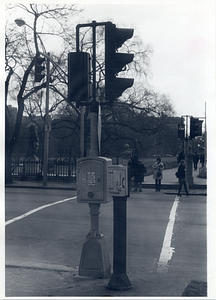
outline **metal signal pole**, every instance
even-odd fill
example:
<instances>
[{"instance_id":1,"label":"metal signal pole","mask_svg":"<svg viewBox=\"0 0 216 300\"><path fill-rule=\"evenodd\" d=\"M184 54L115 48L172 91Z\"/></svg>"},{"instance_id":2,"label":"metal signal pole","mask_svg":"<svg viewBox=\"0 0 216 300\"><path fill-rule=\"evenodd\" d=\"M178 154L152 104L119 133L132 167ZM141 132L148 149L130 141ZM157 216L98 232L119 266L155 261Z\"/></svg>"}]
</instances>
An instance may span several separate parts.
<instances>
[{"instance_id":1,"label":"metal signal pole","mask_svg":"<svg viewBox=\"0 0 216 300\"><path fill-rule=\"evenodd\" d=\"M100 277L105 278L109 278L111 274L111 268L107 249L104 237L102 233L99 229L99 225L100 203L89 203L90 212L91 218L91 229L87 237L87 241L83 245L79 269L79 275L83 276ZM96 26L99 24L94 21L90 24L81 24L77 25L76 30L76 52L79 52L79 27L92 27L92 71L93 75L92 78L93 84L92 88L93 96L92 100L90 104L90 132L91 140L90 157L98 157L99 153L98 140L98 103L96 100ZM80 146L84 143L83 138L82 139ZM81 114L84 112L81 110Z\"/></svg>"}]
</instances>

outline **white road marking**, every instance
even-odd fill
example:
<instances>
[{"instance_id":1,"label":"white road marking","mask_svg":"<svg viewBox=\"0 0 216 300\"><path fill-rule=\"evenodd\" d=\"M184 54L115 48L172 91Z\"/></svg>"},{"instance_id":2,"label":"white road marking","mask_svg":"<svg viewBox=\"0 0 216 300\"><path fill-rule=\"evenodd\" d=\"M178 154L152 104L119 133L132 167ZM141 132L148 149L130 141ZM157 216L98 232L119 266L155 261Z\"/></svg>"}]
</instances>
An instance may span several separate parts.
<instances>
[{"instance_id":1,"label":"white road marking","mask_svg":"<svg viewBox=\"0 0 216 300\"><path fill-rule=\"evenodd\" d=\"M34 269L49 270L65 272L73 272L73 276L78 275L78 271L79 267L78 266L74 267L64 266L64 265L44 263L36 262L37 263L31 262L24 262L18 261L20 262L14 261L7 261L5 265L7 269L8 268L17 268Z\"/></svg>"},{"instance_id":2,"label":"white road marking","mask_svg":"<svg viewBox=\"0 0 216 300\"><path fill-rule=\"evenodd\" d=\"M34 209L30 211L25 213L25 214L19 216L5 222L5 226L10 224L14 222L24 218L38 211L51 206L62 203L68 201L72 200L78 197L76 197L76 196L74 197L65 199L52 203L45 205L42 206Z\"/></svg>"},{"instance_id":3,"label":"white road marking","mask_svg":"<svg viewBox=\"0 0 216 300\"><path fill-rule=\"evenodd\" d=\"M166 273L168 269L168 262L171 258L174 251L174 248L171 247L171 243L173 231L177 208L179 203L179 198L180 197L176 196L171 210L169 218L169 222L168 222L165 234L162 248L158 264L157 271L159 273Z\"/></svg>"}]
</instances>

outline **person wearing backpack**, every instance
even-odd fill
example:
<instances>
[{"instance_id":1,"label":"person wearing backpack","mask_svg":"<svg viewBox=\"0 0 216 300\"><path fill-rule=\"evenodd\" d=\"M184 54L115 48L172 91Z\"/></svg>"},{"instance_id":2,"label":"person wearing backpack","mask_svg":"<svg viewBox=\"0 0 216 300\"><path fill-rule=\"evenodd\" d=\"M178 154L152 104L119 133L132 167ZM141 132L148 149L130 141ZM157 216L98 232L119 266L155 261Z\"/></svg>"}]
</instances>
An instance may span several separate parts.
<instances>
[{"instance_id":1,"label":"person wearing backpack","mask_svg":"<svg viewBox=\"0 0 216 300\"><path fill-rule=\"evenodd\" d=\"M135 168L135 173L134 177L135 185L135 192L138 188L138 191L142 192L142 183L144 180L144 176L147 172L147 171L144 165L141 161L138 161L138 162Z\"/></svg>"}]
</instances>

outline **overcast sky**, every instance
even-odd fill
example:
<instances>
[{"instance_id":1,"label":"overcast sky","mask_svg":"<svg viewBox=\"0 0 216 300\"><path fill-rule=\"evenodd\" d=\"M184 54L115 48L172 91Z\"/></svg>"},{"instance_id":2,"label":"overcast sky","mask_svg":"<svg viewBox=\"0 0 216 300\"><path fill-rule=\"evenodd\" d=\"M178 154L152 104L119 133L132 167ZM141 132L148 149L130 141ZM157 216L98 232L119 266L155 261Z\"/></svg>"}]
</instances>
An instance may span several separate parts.
<instances>
[{"instance_id":1,"label":"overcast sky","mask_svg":"<svg viewBox=\"0 0 216 300\"><path fill-rule=\"evenodd\" d=\"M198 0L194 1L188 0L174 1L163 0L157 1L153 0L149 1L146 0L129 2L121 0L117 1L106 1L106 4L100 4L94 1L89 4L83 4L80 0L79 3L84 9L82 23L94 20L98 22L103 21L111 21L118 26L131 28L135 29L134 35L137 34L141 36L145 44L150 44L153 49L153 53L151 57L151 71L152 75L149 79L149 83L154 87L156 91L169 95L172 101L177 115L205 116L205 102L207 102L207 107L212 103L214 90L214 55L215 21L214 17L215 11L214 4L215 0Z\"/></svg>"},{"instance_id":2,"label":"overcast sky","mask_svg":"<svg viewBox=\"0 0 216 300\"><path fill-rule=\"evenodd\" d=\"M112 21L119 27L123 27L134 28L134 35L139 35L142 39L145 45L149 44L153 50L150 60L151 74L148 79L151 86L158 92L168 95L172 102L177 116L186 115L191 115L197 117L205 117L205 101L207 105L207 112L215 111L215 5L215 0L145 0L139 1L135 0L131 1L123 0L113 1L109 0L103 1L88 1L78 0L74 2L85 11L78 17L81 23L90 22L94 20L98 22ZM20 11L17 11L17 17L20 17ZM27 4L27 1L20 2ZM51 1L53 2L60 3L57 1Z\"/></svg>"}]
</instances>

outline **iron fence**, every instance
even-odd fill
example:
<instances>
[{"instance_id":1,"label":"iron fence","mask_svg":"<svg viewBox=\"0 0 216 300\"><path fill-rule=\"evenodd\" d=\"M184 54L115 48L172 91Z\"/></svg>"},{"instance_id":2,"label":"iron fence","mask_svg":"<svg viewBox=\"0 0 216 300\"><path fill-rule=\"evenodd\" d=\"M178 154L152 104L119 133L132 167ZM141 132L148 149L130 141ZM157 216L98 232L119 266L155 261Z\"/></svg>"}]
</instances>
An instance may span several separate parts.
<instances>
[{"instance_id":1,"label":"iron fence","mask_svg":"<svg viewBox=\"0 0 216 300\"><path fill-rule=\"evenodd\" d=\"M43 176L43 165L42 161L38 160L27 159L24 159L20 160L12 161L12 177L17 179L24 180L42 180ZM56 162L58 161L49 160L48 165L47 178L51 180L55 180L56 179L60 180L71 179L75 179L76 177L76 162L75 160L71 162L69 161L62 161Z\"/></svg>"}]
</instances>

